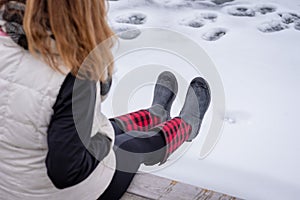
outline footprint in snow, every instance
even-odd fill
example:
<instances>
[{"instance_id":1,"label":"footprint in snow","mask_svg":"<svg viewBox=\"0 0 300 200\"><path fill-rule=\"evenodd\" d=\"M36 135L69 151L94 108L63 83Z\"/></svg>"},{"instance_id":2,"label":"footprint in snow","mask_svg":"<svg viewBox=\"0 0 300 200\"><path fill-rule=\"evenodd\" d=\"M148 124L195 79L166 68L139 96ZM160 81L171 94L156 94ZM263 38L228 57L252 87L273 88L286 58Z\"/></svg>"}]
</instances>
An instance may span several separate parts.
<instances>
[{"instance_id":1,"label":"footprint in snow","mask_svg":"<svg viewBox=\"0 0 300 200\"><path fill-rule=\"evenodd\" d=\"M181 25L188 26L194 28L200 28L204 26L205 25L205 21L202 17L201 15L197 14L196 15L186 18L182 19L179 23Z\"/></svg>"},{"instance_id":2,"label":"footprint in snow","mask_svg":"<svg viewBox=\"0 0 300 200\"><path fill-rule=\"evenodd\" d=\"M221 5L227 3L235 1L233 0L213 0L211 1L217 5Z\"/></svg>"},{"instance_id":3,"label":"footprint in snow","mask_svg":"<svg viewBox=\"0 0 300 200\"><path fill-rule=\"evenodd\" d=\"M188 19L184 19L179 22L180 25L188 26L194 28L200 28L204 26L205 25L205 21L201 18L194 17L196 18Z\"/></svg>"},{"instance_id":4,"label":"footprint in snow","mask_svg":"<svg viewBox=\"0 0 300 200\"><path fill-rule=\"evenodd\" d=\"M256 13L255 14L255 10L249 7L243 6L234 6L229 8L228 9L228 14L235 16L244 17L254 17Z\"/></svg>"},{"instance_id":5,"label":"footprint in snow","mask_svg":"<svg viewBox=\"0 0 300 200\"><path fill-rule=\"evenodd\" d=\"M119 38L126 40L131 40L137 38L141 33L142 32L138 29L134 27L130 26L122 25L124 26L120 25L122 26L112 26L112 28L116 34L117 34Z\"/></svg>"},{"instance_id":6,"label":"footprint in snow","mask_svg":"<svg viewBox=\"0 0 300 200\"><path fill-rule=\"evenodd\" d=\"M285 12L277 14L281 17L283 23L288 24L294 23L296 21L300 20L300 15L299 15L295 13Z\"/></svg>"},{"instance_id":7,"label":"footprint in snow","mask_svg":"<svg viewBox=\"0 0 300 200\"><path fill-rule=\"evenodd\" d=\"M258 26L258 30L259 30L264 33L269 33L281 31L289 28L289 26L282 22L277 20L273 20L268 22L262 23L262 24Z\"/></svg>"},{"instance_id":8,"label":"footprint in snow","mask_svg":"<svg viewBox=\"0 0 300 200\"><path fill-rule=\"evenodd\" d=\"M116 17L115 21L119 23L124 23L138 25L145 24L147 20L147 16L145 14L141 13L129 13L127 14L121 15L117 17Z\"/></svg>"},{"instance_id":9,"label":"footprint in snow","mask_svg":"<svg viewBox=\"0 0 300 200\"><path fill-rule=\"evenodd\" d=\"M275 6L269 5L260 5L255 7L255 11L260 13L261 14L265 15L266 14L275 12L277 9Z\"/></svg>"},{"instance_id":10,"label":"footprint in snow","mask_svg":"<svg viewBox=\"0 0 300 200\"><path fill-rule=\"evenodd\" d=\"M202 18L211 22L215 22L217 20L218 16L217 14L213 13L202 13L201 16Z\"/></svg>"},{"instance_id":11,"label":"footprint in snow","mask_svg":"<svg viewBox=\"0 0 300 200\"><path fill-rule=\"evenodd\" d=\"M210 22L215 22L218 16L217 14L211 13L197 13L197 14L191 17L183 19L178 23L181 25L188 26L194 28L199 28L203 27L206 23L207 21Z\"/></svg>"},{"instance_id":12,"label":"footprint in snow","mask_svg":"<svg viewBox=\"0 0 300 200\"><path fill-rule=\"evenodd\" d=\"M239 5L241 6L233 6L229 8L228 9L228 14L235 16L246 17L253 17L258 13L265 15L266 14L275 12L278 9L274 6L270 5L258 5L253 8L251 7L245 6Z\"/></svg>"},{"instance_id":13,"label":"footprint in snow","mask_svg":"<svg viewBox=\"0 0 300 200\"><path fill-rule=\"evenodd\" d=\"M210 30L204 34L202 36L203 39L209 41L215 41L219 39L225 35L226 35L227 31L226 29L222 28L214 28Z\"/></svg>"}]
</instances>

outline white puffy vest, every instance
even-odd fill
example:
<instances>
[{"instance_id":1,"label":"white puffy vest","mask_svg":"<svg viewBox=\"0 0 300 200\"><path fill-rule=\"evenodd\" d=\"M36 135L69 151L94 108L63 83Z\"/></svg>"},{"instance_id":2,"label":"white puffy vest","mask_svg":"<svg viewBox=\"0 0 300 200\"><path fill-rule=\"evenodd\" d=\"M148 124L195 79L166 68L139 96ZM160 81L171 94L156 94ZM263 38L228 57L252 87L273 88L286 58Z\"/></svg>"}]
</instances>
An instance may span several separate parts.
<instances>
[{"instance_id":1,"label":"white puffy vest","mask_svg":"<svg viewBox=\"0 0 300 200\"><path fill-rule=\"evenodd\" d=\"M46 171L45 160L48 149L47 146L47 130L53 111L52 107L55 102L61 86L66 76L53 70L43 62L35 58L16 44L8 37L0 36L0 199L11 200L38 200L42 199L65 200L90 200L97 199L104 191L110 182L115 170L115 156L112 150L106 158L101 162L93 173L85 180L79 184L70 188L61 190L55 188L48 176ZM99 112L100 100L99 90L95 108L97 110L93 126L93 133L98 131L108 136L114 141L114 133L111 125L105 116Z\"/></svg>"}]
</instances>

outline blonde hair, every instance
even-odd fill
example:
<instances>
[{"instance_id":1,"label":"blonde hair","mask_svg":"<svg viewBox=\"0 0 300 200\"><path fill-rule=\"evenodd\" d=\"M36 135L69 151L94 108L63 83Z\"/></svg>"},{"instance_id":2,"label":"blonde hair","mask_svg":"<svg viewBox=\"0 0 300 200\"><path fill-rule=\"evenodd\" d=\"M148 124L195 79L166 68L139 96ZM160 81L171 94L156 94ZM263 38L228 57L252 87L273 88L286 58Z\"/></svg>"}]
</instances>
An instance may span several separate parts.
<instances>
[{"instance_id":1,"label":"blonde hair","mask_svg":"<svg viewBox=\"0 0 300 200\"><path fill-rule=\"evenodd\" d=\"M114 34L107 22L107 9L105 0L27 0L23 24L28 42L30 52L34 54L38 53L41 54L47 64L55 70L61 71L59 66L62 64L66 65L70 70L73 75L96 80L105 81L107 75L111 75L113 70L113 58L111 50L114 44ZM86 59L93 50L92 58ZM101 43L100 48L95 51L95 48Z\"/></svg>"}]
</instances>

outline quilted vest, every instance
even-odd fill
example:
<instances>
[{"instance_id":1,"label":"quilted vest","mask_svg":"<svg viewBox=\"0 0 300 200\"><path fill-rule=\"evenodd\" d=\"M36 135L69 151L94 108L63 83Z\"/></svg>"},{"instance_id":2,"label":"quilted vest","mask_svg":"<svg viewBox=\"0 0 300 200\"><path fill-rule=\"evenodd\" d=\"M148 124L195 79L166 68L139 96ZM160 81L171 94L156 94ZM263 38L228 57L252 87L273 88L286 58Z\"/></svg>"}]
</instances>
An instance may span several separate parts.
<instances>
[{"instance_id":1,"label":"quilted vest","mask_svg":"<svg viewBox=\"0 0 300 200\"><path fill-rule=\"evenodd\" d=\"M111 150L107 157L102 161L90 176L79 184L67 189L60 190L56 188L48 177L46 170L45 160L48 149L47 144L47 130L53 111L52 107L55 102L61 86L66 76L53 70L43 62L36 58L13 42L9 37L4 36L0 36L0 199L19 200L38 200L42 199L65 200L69 199L88 200L96 199L102 194L109 184L114 173L116 164L114 152ZM95 114L92 134L99 132L108 136L114 141L114 134L112 126L104 115L100 111L100 94L98 86L97 98L95 108L97 111Z\"/></svg>"}]
</instances>

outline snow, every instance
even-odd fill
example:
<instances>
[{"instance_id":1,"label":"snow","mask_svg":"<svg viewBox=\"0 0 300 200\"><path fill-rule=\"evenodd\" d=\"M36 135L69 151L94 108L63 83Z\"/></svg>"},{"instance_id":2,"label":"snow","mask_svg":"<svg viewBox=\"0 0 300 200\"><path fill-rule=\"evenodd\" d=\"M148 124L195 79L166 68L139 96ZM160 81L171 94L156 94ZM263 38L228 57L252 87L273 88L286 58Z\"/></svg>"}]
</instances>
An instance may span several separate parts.
<instances>
[{"instance_id":1,"label":"snow","mask_svg":"<svg viewBox=\"0 0 300 200\"><path fill-rule=\"evenodd\" d=\"M297 17L300 13L300 2L296 0L252 0L220 1L198 0L121 0L109 2L109 21L115 30L134 30L131 34L123 36L128 42L142 34L137 30L149 27L166 28L177 31L198 43L207 53L215 65L221 77L225 92L226 102L226 113L221 137L214 149L205 159L200 159L200 147L202 143L201 137L185 148L185 154L177 160L152 172L158 175L246 199L296 199L300 190L300 137L298 128L300 108L299 104L300 100L299 90L300 80L299 56L300 48L300 22ZM169 58L163 51L159 55L151 50L137 52L122 59L117 67L115 86L123 80L136 80L135 84L145 83L131 93L129 102L123 102L124 99L118 99L120 107L124 106L130 110L136 110L150 104L153 86L149 82L159 70L158 66L152 69L142 64L149 60L159 61L161 65L167 66L188 81L197 73L185 63L174 58ZM179 112L183 101L180 97L174 104L173 115ZM136 73L148 73L148 76L140 77L134 76L128 71ZM108 99L103 107L108 116L112 114L104 107L112 101ZM134 88L122 82L124 90ZM204 124L202 133L209 127L208 120ZM180 91L183 95L186 86L182 80L183 85ZM134 66L143 66L138 68Z\"/></svg>"},{"instance_id":2,"label":"snow","mask_svg":"<svg viewBox=\"0 0 300 200\"><path fill-rule=\"evenodd\" d=\"M235 16L246 17L254 17L255 15L256 14L254 9L244 6L233 6L228 9L228 14Z\"/></svg>"},{"instance_id":3,"label":"snow","mask_svg":"<svg viewBox=\"0 0 300 200\"><path fill-rule=\"evenodd\" d=\"M204 34L203 34L202 38L205 40L210 41L215 41L219 39L226 34L227 30L222 28L216 28L209 30L209 31Z\"/></svg>"},{"instance_id":4,"label":"snow","mask_svg":"<svg viewBox=\"0 0 300 200\"><path fill-rule=\"evenodd\" d=\"M295 24L295 28L296 30L300 30L300 20L298 21L296 21Z\"/></svg>"},{"instance_id":5,"label":"snow","mask_svg":"<svg viewBox=\"0 0 300 200\"><path fill-rule=\"evenodd\" d=\"M112 27L113 31L119 33L118 37L122 38L120 39L131 40L137 37L141 34L141 31L138 29L132 26L124 25L119 25L116 27Z\"/></svg>"},{"instance_id":6,"label":"snow","mask_svg":"<svg viewBox=\"0 0 300 200\"><path fill-rule=\"evenodd\" d=\"M145 14L141 13L132 13L128 14L119 16L114 20L119 23L136 24L134 25L144 24L146 22L147 16Z\"/></svg>"},{"instance_id":7,"label":"snow","mask_svg":"<svg viewBox=\"0 0 300 200\"><path fill-rule=\"evenodd\" d=\"M264 24L259 25L258 29L263 32L267 33L268 32L276 32L281 31L285 29L289 28L287 25L282 22L278 20L271 20L273 21L262 23Z\"/></svg>"}]
</instances>

